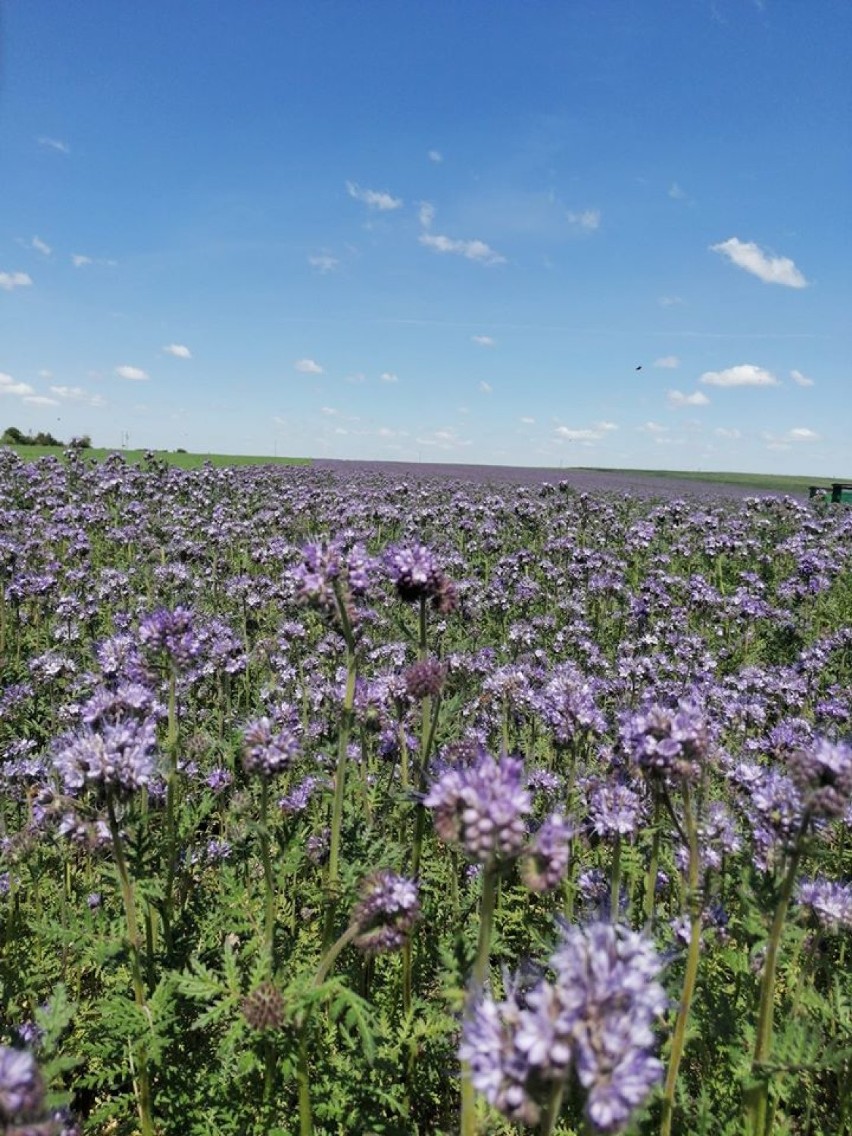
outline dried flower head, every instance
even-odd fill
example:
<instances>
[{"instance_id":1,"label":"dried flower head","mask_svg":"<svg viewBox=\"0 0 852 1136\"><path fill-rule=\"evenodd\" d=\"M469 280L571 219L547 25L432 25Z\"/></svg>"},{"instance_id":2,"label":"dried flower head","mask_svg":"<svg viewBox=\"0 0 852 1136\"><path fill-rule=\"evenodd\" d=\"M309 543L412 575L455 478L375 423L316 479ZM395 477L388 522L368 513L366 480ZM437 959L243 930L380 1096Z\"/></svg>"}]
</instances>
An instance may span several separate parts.
<instances>
[{"instance_id":1,"label":"dried flower head","mask_svg":"<svg viewBox=\"0 0 852 1136\"><path fill-rule=\"evenodd\" d=\"M270 981L264 981L242 1000L242 1011L247 1024L254 1030L278 1029L283 1025L285 1018L285 1002L280 990Z\"/></svg>"}]
</instances>

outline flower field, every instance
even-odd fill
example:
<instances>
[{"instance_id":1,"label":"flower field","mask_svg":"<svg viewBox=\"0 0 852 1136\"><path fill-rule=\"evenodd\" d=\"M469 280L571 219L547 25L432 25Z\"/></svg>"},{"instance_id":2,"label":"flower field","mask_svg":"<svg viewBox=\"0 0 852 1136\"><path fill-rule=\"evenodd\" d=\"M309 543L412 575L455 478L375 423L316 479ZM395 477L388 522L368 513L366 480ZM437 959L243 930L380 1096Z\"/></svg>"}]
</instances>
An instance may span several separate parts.
<instances>
[{"instance_id":1,"label":"flower field","mask_svg":"<svg viewBox=\"0 0 852 1136\"><path fill-rule=\"evenodd\" d=\"M0 1132L22 1136L246 1136L502 1134L834 1134L852 1131L852 605L852 509L779 497L583 493L558 480L523 486L293 466L186 469L66 456L30 462L0 452Z\"/></svg>"}]
</instances>

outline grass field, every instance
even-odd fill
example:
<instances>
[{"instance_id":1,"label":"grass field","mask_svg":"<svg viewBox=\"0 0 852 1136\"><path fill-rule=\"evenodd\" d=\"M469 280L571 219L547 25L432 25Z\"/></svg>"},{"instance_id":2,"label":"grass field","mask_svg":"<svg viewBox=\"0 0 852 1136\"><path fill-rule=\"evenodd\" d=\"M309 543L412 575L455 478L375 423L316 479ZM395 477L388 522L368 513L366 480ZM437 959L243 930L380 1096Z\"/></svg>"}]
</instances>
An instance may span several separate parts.
<instances>
[{"instance_id":1,"label":"grass field","mask_svg":"<svg viewBox=\"0 0 852 1136\"><path fill-rule=\"evenodd\" d=\"M208 454L161 451L153 451L155 458L175 467L189 469L198 468L209 462L218 467L277 464L296 465L310 465L310 459L306 458ZM93 447L79 452L89 461L102 461L112 453L119 452L128 463L137 464L145 460L145 455L150 451L140 450L120 450ZM67 447L41 446L26 445L6 447L14 450L22 458L33 460L47 456L53 456L63 459Z\"/></svg>"},{"instance_id":2,"label":"grass field","mask_svg":"<svg viewBox=\"0 0 852 1136\"><path fill-rule=\"evenodd\" d=\"M795 494L805 492L811 484L828 485L832 479L799 475L781 475L727 472L652 470L622 470L606 469L599 467L577 467L589 472L611 473L618 472L623 473L628 472L633 475L736 485L769 491L775 491Z\"/></svg>"}]
</instances>

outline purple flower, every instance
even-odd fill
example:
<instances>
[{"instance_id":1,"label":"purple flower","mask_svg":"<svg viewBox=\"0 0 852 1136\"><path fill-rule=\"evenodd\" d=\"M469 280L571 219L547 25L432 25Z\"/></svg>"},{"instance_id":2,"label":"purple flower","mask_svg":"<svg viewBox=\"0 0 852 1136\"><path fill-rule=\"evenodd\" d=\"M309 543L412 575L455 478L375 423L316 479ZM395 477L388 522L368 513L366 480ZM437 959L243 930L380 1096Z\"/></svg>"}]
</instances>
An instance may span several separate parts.
<instances>
[{"instance_id":1,"label":"purple flower","mask_svg":"<svg viewBox=\"0 0 852 1136\"><path fill-rule=\"evenodd\" d=\"M419 543L392 547L385 550L384 565L388 576L395 585L399 597L408 603L428 598L441 614L449 614L456 606L456 590L439 565L435 554L427 547Z\"/></svg>"},{"instance_id":2,"label":"purple flower","mask_svg":"<svg viewBox=\"0 0 852 1136\"><path fill-rule=\"evenodd\" d=\"M301 599L314 603L325 609L333 609L335 604L334 583L339 577L341 572L341 550L339 545L334 541L311 542L302 549L303 562L294 569L292 574L297 588L297 593Z\"/></svg>"},{"instance_id":3,"label":"purple flower","mask_svg":"<svg viewBox=\"0 0 852 1136\"><path fill-rule=\"evenodd\" d=\"M674 776L686 778L696 778L709 749L709 740L706 722L702 711L691 702L681 701L674 710L657 705L638 712L630 712L622 716L620 734L622 746L632 760L649 776Z\"/></svg>"},{"instance_id":4,"label":"purple flower","mask_svg":"<svg viewBox=\"0 0 852 1136\"><path fill-rule=\"evenodd\" d=\"M793 752L788 762L793 779L803 795L806 808L817 817L835 818L843 815L852 795L852 747L842 743L834 744L821 737L811 745Z\"/></svg>"},{"instance_id":5,"label":"purple flower","mask_svg":"<svg viewBox=\"0 0 852 1136\"><path fill-rule=\"evenodd\" d=\"M299 745L296 736L288 729L275 730L269 718L263 717L248 724L243 733L243 767L248 774L256 773L266 779L288 770L299 753Z\"/></svg>"},{"instance_id":6,"label":"purple flower","mask_svg":"<svg viewBox=\"0 0 852 1136\"><path fill-rule=\"evenodd\" d=\"M423 804L432 811L436 830L441 838L449 843L459 843L469 856L483 864L516 856L521 851L526 835L525 817L531 809L530 797L523 785L523 762L519 758L504 756L498 761L481 750L475 763L466 767L446 769L432 785Z\"/></svg>"},{"instance_id":7,"label":"purple flower","mask_svg":"<svg viewBox=\"0 0 852 1136\"><path fill-rule=\"evenodd\" d=\"M574 833L574 827L558 812L554 812L542 824L534 835L523 855L521 870L523 881L533 892L542 893L550 891L557 887L565 876L570 860L570 843Z\"/></svg>"},{"instance_id":8,"label":"purple flower","mask_svg":"<svg viewBox=\"0 0 852 1136\"><path fill-rule=\"evenodd\" d=\"M287 795L278 800L278 807L284 814L291 815L303 812L307 807L314 792L321 783L321 779L313 775L309 775Z\"/></svg>"},{"instance_id":9,"label":"purple flower","mask_svg":"<svg viewBox=\"0 0 852 1136\"><path fill-rule=\"evenodd\" d=\"M194 628L194 615L189 609L179 606L172 610L159 609L142 619L139 626L139 640L153 654L167 657L174 668L183 669L191 664L199 652L200 644Z\"/></svg>"},{"instance_id":10,"label":"purple flower","mask_svg":"<svg viewBox=\"0 0 852 1136\"><path fill-rule=\"evenodd\" d=\"M638 794L626 784L605 782L593 788L589 800L589 821L593 830L598 836L607 837L635 835L640 825L643 814L643 803Z\"/></svg>"},{"instance_id":11,"label":"purple flower","mask_svg":"<svg viewBox=\"0 0 852 1136\"><path fill-rule=\"evenodd\" d=\"M469 1068L473 1087L510 1119L531 1125L538 1123L544 1102L551 1096L553 1085L566 1080L572 1067L587 1093L585 1112L592 1127L600 1133L618 1133L626 1127L634 1113L662 1077L663 1065L653 1054L655 1043L652 1025L668 1004L664 990L656 979L662 966L649 940L625 927L600 922L584 928L564 927L562 941L550 961L556 980L541 979L526 990L509 982L506 998L500 1002L484 991L470 1005L463 1022L459 1057Z\"/></svg>"},{"instance_id":12,"label":"purple flower","mask_svg":"<svg viewBox=\"0 0 852 1136\"><path fill-rule=\"evenodd\" d=\"M379 871L362 882L362 895L352 914L352 923L358 927L359 931L354 941L359 948L369 955L396 951L403 947L420 913L417 882L387 871Z\"/></svg>"},{"instance_id":13,"label":"purple flower","mask_svg":"<svg viewBox=\"0 0 852 1136\"><path fill-rule=\"evenodd\" d=\"M852 885L817 878L801 881L798 890L798 902L802 905L810 908L822 926L829 930L835 931L843 928L852 929Z\"/></svg>"},{"instance_id":14,"label":"purple flower","mask_svg":"<svg viewBox=\"0 0 852 1136\"><path fill-rule=\"evenodd\" d=\"M152 718L138 720L131 719L102 725L99 731L86 727L59 742L52 759L66 793L73 795L80 792L86 785L97 785L124 793L131 793L150 783L155 773L156 727Z\"/></svg>"},{"instance_id":15,"label":"purple flower","mask_svg":"<svg viewBox=\"0 0 852 1136\"><path fill-rule=\"evenodd\" d=\"M27 1051L0 1046L0 1119L6 1124L11 1124L34 1120L43 1109L44 1097L44 1085L35 1058Z\"/></svg>"},{"instance_id":16,"label":"purple flower","mask_svg":"<svg viewBox=\"0 0 852 1136\"><path fill-rule=\"evenodd\" d=\"M428 697L436 697L441 691L444 683L445 671L441 663L436 659L426 659L409 666L404 673L404 679L406 692L412 699L419 700Z\"/></svg>"}]
</instances>

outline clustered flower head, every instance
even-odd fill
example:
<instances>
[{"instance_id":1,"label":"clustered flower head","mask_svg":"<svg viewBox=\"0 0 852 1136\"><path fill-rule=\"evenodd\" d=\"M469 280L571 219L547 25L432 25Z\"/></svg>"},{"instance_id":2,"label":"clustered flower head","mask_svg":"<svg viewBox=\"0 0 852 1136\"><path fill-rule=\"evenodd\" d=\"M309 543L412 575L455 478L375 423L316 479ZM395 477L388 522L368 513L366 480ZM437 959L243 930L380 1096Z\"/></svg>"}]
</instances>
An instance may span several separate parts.
<instances>
[{"instance_id":1,"label":"clustered flower head","mask_svg":"<svg viewBox=\"0 0 852 1136\"><path fill-rule=\"evenodd\" d=\"M445 670L439 660L432 658L420 661L407 668L403 675L406 693L414 700L420 700L427 697L435 697L440 694L443 687L445 676Z\"/></svg>"},{"instance_id":2,"label":"clustered flower head","mask_svg":"<svg viewBox=\"0 0 852 1136\"><path fill-rule=\"evenodd\" d=\"M359 929L354 941L359 948L369 955L396 951L403 947L420 913L418 889L416 882L388 871L378 871L362 882L360 899L352 912L352 922Z\"/></svg>"},{"instance_id":3,"label":"clustered flower head","mask_svg":"<svg viewBox=\"0 0 852 1136\"><path fill-rule=\"evenodd\" d=\"M80 710L81 728L59 739L54 745L53 762L67 794L76 795L87 785L97 785L126 795L150 784L156 771L157 730L156 725L157 704L149 689L134 683L123 683L115 691L97 690Z\"/></svg>"},{"instance_id":4,"label":"clustered flower head","mask_svg":"<svg viewBox=\"0 0 852 1136\"><path fill-rule=\"evenodd\" d=\"M526 886L536 893L545 893L557 887L563 879L570 862L571 840L575 833L574 826L563 818L562 813L554 812L538 828L524 852L521 863L521 875Z\"/></svg>"},{"instance_id":5,"label":"clustered flower head","mask_svg":"<svg viewBox=\"0 0 852 1136\"><path fill-rule=\"evenodd\" d=\"M709 738L706 720L701 710L689 701L682 701L673 709L657 705L637 712L628 712L622 717L620 734L622 744L631 759L649 776L674 777L685 779L695 779L709 751Z\"/></svg>"},{"instance_id":6,"label":"clustered flower head","mask_svg":"<svg viewBox=\"0 0 852 1136\"><path fill-rule=\"evenodd\" d=\"M832 819L843 815L852 797L852 747L842 743L833 744L824 738L819 738L812 745L796 750L791 756L788 763L793 780L802 794L805 806L815 816Z\"/></svg>"},{"instance_id":7,"label":"clustered flower head","mask_svg":"<svg viewBox=\"0 0 852 1136\"><path fill-rule=\"evenodd\" d=\"M827 930L852 929L852 885L832 881L822 878L816 878L802 881L799 886L797 898L800 905L810 908L821 925Z\"/></svg>"},{"instance_id":8,"label":"clustered flower head","mask_svg":"<svg viewBox=\"0 0 852 1136\"><path fill-rule=\"evenodd\" d=\"M172 610L158 609L141 620L139 627L139 640L151 653L167 657L173 666L179 669L188 667L198 654L201 646L194 627L194 616L192 611L179 605Z\"/></svg>"},{"instance_id":9,"label":"clustered flower head","mask_svg":"<svg viewBox=\"0 0 852 1136\"><path fill-rule=\"evenodd\" d=\"M79 1128L62 1113L52 1112L47 1108L45 1097L45 1085L36 1061L29 1051L0 1045L0 1130L9 1136L79 1136Z\"/></svg>"},{"instance_id":10,"label":"clustered flower head","mask_svg":"<svg viewBox=\"0 0 852 1136\"><path fill-rule=\"evenodd\" d=\"M456 594L454 586L441 569L434 553L427 546L417 543L407 546L395 546L386 550L384 561L387 574L395 585L400 598L408 602L428 599L441 614L448 614L456 607Z\"/></svg>"},{"instance_id":11,"label":"clustered flower head","mask_svg":"<svg viewBox=\"0 0 852 1136\"><path fill-rule=\"evenodd\" d=\"M514 857L521 851L526 837L526 816L531 810L530 796L524 785L522 759L506 755L497 760L481 750L472 765L445 770L432 785L423 804L432 811L436 830L444 841L460 845L471 858L483 864Z\"/></svg>"},{"instance_id":12,"label":"clustered flower head","mask_svg":"<svg viewBox=\"0 0 852 1136\"><path fill-rule=\"evenodd\" d=\"M585 927L564 926L560 943L550 960L553 980L542 978L528 989L510 983L505 999L499 1002L484 991L472 1003L464 1019L459 1056L469 1067L474 1088L511 1120L536 1125L555 1086L566 1080L572 1067L586 1093L585 1114L595 1132L611 1134L621 1132L661 1078L664 1066L654 1054L653 1023L667 1007L666 994L657 979L662 965L649 940L623 926L595 922Z\"/></svg>"},{"instance_id":13,"label":"clustered flower head","mask_svg":"<svg viewBox=\"0 0 852 1136\"><path fill-rule=\"evenodd\" d=\"M302 550L302 562L293 569L292 576L295 582L298 597L328 612L336 611L340 603L344 604L350 624L357 623L357 614L353 600L366 594L375 565L375 560L367 552L363 544L357 542L345 553L343 543L337 540L326 540L307 543Z\"/></svg>"},{"instance_id":14,"label":"clustered flower head","mask_svg":"<svg viewBox=\"0 0 852 1136\"><path fill-rule=\"evenodd\" d=\"M289 769L299 753L299 742L294 733L286 727L277 730L268 717L262 717L248 724L243 733L243 767L248 774L258 774L266 780Z\"/></svg>"}]
</instances>

